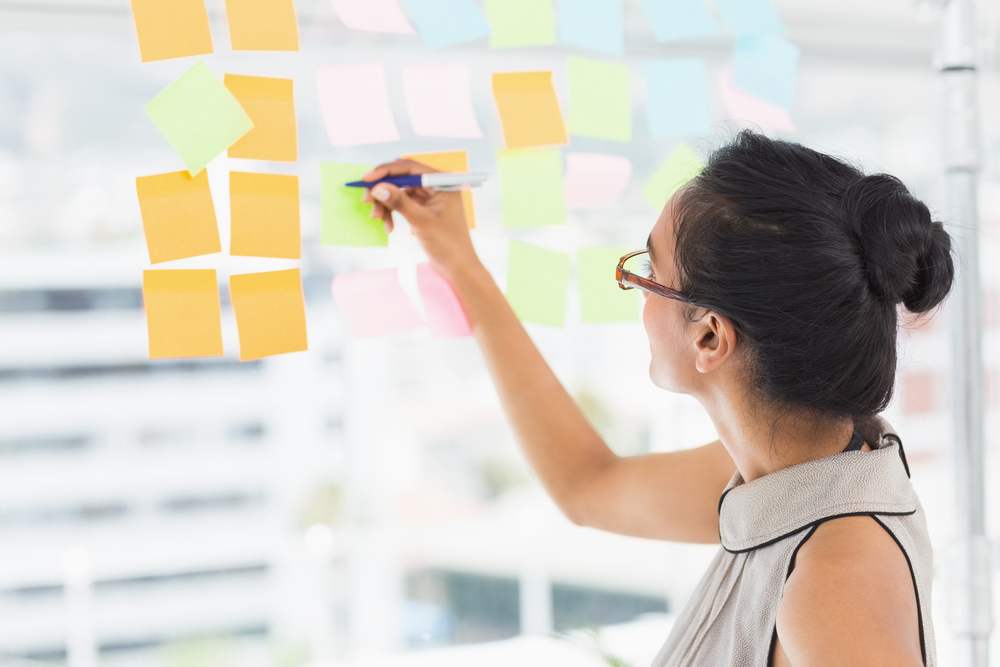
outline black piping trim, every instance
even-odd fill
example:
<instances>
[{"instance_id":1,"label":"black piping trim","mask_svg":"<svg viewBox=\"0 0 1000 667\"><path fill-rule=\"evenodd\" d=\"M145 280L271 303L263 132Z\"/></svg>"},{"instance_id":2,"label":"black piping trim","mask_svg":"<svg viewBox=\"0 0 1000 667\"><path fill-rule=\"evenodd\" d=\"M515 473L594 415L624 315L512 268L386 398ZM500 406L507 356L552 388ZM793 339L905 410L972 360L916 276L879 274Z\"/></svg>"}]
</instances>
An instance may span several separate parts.
<instances>
[{"instance_id":1,"label":"black piping trim","mask_svg":"<svg viewBox=\"0 0 1000 667\"><path fill-rule=\"evenodd\" d=\"M725 490L720 497L717 508L717 512L721 517L721 507L724 499L726 495L736 487L734 486Z\"/></svg>"},{"instance_id":2,"label":"black piping trim","mask_svg":"<svg viewBox=\"0 0 1000 667\"><path fill-rule=\"evenodd\" d=\"M724 550L732 554L744 553L770 545L797 533L811 526L816 526L823 522L837 518L849 516L865 516L869 515L873 516L877 514L889 516L907 516L915 513L916 509L906 512L852 512L826 516L799 527L782 535L755 546L739 550L733 550L726 548L722 542L721 531L721 524L720 527L720 544Z\"/></svg>"},{"instance_id":3,"label":"black piping trim","mask_svg":"<svg viewBox=\"0 0 1000 667\"><path fill-rule=\"evenodd\" d=\"M927 660L926 655L925 640L921 607L918 587L917 582L911 561L907 552L899 540L888 526L887 526L873 514L872 517L892 538L903 553L907 563L910 572L917 603L918 621L918 628L921 648L922 664L925 665Z\"/></svg>"},{"instance_id":4,"label":"black piping trim","mask_svg":"<svg viewBox=\"0 0 1000 667\"><path fill-rule=\"evenodd\" d=\"M805 535L792 552L789 563L786 569L785 580L786 582L794 567L796 556L800 548L812 535L817 530L819 523L812 526L809 532ZM776 620L773 628L772 633L767 660L767 667L771 667L777 640L776 630Z\"/></svg>"}]
</instances>

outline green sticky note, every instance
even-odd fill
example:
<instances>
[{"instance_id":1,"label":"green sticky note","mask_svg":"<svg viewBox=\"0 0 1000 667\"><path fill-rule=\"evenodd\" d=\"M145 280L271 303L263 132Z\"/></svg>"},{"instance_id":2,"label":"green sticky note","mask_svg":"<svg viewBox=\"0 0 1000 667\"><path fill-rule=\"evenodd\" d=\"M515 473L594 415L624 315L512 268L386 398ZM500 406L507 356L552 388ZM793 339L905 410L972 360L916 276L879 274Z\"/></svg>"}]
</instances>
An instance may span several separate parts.
<instances>
[{"instance_id":1,"label":"green sticky note","mask_svg":"<svg viewBox=\"0 0 1000 667\"><path fill-rule=\"evenodd\" d=\"M686 144L682 143L678 145L656 170L647 182L644 188L644 195L648 202L657 210L661 210L673 193L681 186L685 184L702 170L704 166L697 154Z\"/></svg>"},{"instance_id":2,"label":"green sticky note","mask_svg":"<svg viewBox=\"0 0 1000 667\"><path fill-rule=\"evenodd\" d=\"M522 321L561 327L564 323L570 270L570 256L566 253L551 250L535 245L511 239L509 246L506 296L512 308Z\"/></svg>"},{"instance_id":3,"label":"green sticky note","mask_svg":"<svg viewBox=\"0 0 1000 667\"><path fill-rule=\"evenodd\" d=\"M372 169L373 165L330 162L320 162L321 196L321 229L320 240L322 244L354 246L388 246L388 234L381 219L371 217L372 205L363 201L364 189L344 186L345 182L361 179L362 175Z\"/></svg>"},{"instance_id":4,"label":"green sticky note","mask_svg":"<svg viewBox=\"0 0 1000 667\"><path fill-rule=\"evenodd\" d=\"M500 151L497 158L497 170L500 178L502 222L508 228L528 228L566 223L566 214L561 151L557 148L532 148Z\"/></svg>"},{"instance_id":5,"label":"green sticky note","mask_svg":"<svg viewBox=\"0 0 1000 667\"><path fill-rule=\"evenodd\" d=\"M555 17L552 0L485 0L484 7L490 29L489 43L491 47L499 48L550 45L555 43L556 33Z\"/></svg>"},{"instance_id":6,"label":"green sticky note","mask_svg":"<svg viewBox=\"0 0 1000 667\"><path fill-rule=\"evenodd\" d=\"M577 57L568 57L569 97L568 130L572 134L606 140L627 142L632 139L632 112L630 74L628 65L603 60Z\"/></svg>"},{"instance_id":7,"label":"green sticky note","mask_svg":"<svg viewBox=\"0 0 1000 667\"><path fill-rule=\"evenodd\" d=\"M253 122L238 101L205 63L199 61L145 105L147 114L173 148L181 157L190 175L197 175L209 161L224 151L253 128Z\"/></svg>"},{"instance_id":8,"label":"green sticky note","mask_svg":"<svg viewBox=\"0 0 1000 667\"><path fill-rule=\"evenodd\" d=\"M581 320L586 323L632 322L639 320L640 293L638 289L623 290L615 278L615 269L620 258L631 250L623 247L595 246L578 249L577 255L577 281L579 289Z\"/></svg>"}]
</instances>

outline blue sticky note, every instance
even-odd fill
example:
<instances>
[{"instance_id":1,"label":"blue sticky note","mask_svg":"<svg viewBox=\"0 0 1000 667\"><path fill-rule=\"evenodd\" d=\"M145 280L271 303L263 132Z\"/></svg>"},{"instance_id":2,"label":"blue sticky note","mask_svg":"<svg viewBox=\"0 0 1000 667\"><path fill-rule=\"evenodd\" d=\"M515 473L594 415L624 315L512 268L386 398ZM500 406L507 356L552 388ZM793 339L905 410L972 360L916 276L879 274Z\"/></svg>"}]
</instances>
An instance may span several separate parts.
<instances>
[{"instance_id":1,"label":"blue sticky note","mask_svg":"<svg viewBox=\"0 0 1000 667\"><path fill-rule=\"evenodd\" d=\"M621 55L624 50L624 25L622 0L561 0L558 9L558 31L559 39L562 43L611 55Z\"/></svg>"},{"instance_id":2,"label":"blue sticky note","mask_svg":"<svg viewBox=\"0 0 1000 667\"><path fill-rule=\"evenodd\" d=\"M757 98L773 103L786 109L790 109L794 102L799 54L799 48L778 34L766 35L746 36L738 38L734 49L732 63L734 87Z\"/></svg>"},{"instance_id":3,"label":"blue sticky note","mask_svg":"<svg viewBox=\"0 0 1000 667\"><path fill-rule=\"evenodd\" d=\"M769 0L715 0L715 4L729 32L734 35L738 36L767 33L783 33L783 25L779 16Z\"/></svg>"},{"instance_id":4,"label":"blue sticky note","mask_svg":"<svg viewBox=\"0 0 1000 667\"><path fill-rule=\"evenodd\" d=\"M651 134L656 138L679 138L707 134L711 131L710 91L707 68L703 60L696 58L677 58L668 60L657 60L646 63L644 69L647 86L647 115Z\"/></svg>"},{"instance_id":5,"label":"blue sticky note","mask_svg":"<svg viewBox=\"0 0 1000 667\"><path fill-rule=\"evenodd\" d=\"M644 10L657 40L664 41L699 39L707 37L715 37L721 34L716 21L703 0L643 0Z\"/></svg>"},{"instance_id":6,"label":"blue sticky note","mask_svg":"<svg viewBox=\"0 0 1000 667\"><path fill-rule=\"evenodd\" d=\"M402 0L403 8L426 45L431 48L442 48L483 38L489 36L489 26L481 7L472 0Z\"/></svg>"}]
</instances>

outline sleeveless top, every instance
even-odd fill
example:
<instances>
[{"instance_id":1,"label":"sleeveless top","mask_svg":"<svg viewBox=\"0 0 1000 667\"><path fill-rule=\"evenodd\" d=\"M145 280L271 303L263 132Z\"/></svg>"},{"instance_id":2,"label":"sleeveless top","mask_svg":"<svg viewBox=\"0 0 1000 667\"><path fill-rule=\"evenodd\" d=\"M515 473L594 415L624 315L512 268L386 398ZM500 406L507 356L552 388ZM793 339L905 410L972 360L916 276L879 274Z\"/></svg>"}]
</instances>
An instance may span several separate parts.
<instances>
[{"instance_id":1,"label":"sleeveless top","mask_svg":"<svg viewBox=\"0 0 1000 667\"><path fill-rule=\"evenodd\" d=\"M915 591L923 666L936 666L935 640L931 616L931 589L933 574L933 558L923 508L910 482L910 473L900 437L883 417L877 416L856 423L850 446L838 454L793 465L745 482L737 470L719 499L720 548L673 625L667 639L653 660L652 667L733 666L770 667L774 650L776 616L785 583L794 566L795 553L823 521L850 515L869 515L889 533L905 555ZM870 452L861 452L862 436L874 447Z\"/></svg>"}]
</instances>

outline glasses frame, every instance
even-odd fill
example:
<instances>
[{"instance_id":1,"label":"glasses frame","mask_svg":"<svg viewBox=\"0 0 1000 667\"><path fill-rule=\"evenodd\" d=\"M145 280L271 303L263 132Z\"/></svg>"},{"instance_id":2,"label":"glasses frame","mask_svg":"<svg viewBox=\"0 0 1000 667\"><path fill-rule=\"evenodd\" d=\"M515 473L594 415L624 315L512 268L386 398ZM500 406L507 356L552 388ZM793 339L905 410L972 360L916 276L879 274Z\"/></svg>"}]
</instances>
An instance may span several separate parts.
<instances>
[{"instance_id":1,"label":"glasses frame","mask_svg":"<svg viewBox=\"0 0 1000 667\"><path fill-rule=\"evenodd\" d=\"M637 287L666 298L674 299L694 305L698 305L683 292L663 285L653 280L628 271L623 268L625 262L635 256L642 254L648 254L650 250L644 249L629 252L621 257L616 268L615 277L620 289L632 289Z\"/></svg>"}]
</instances>

